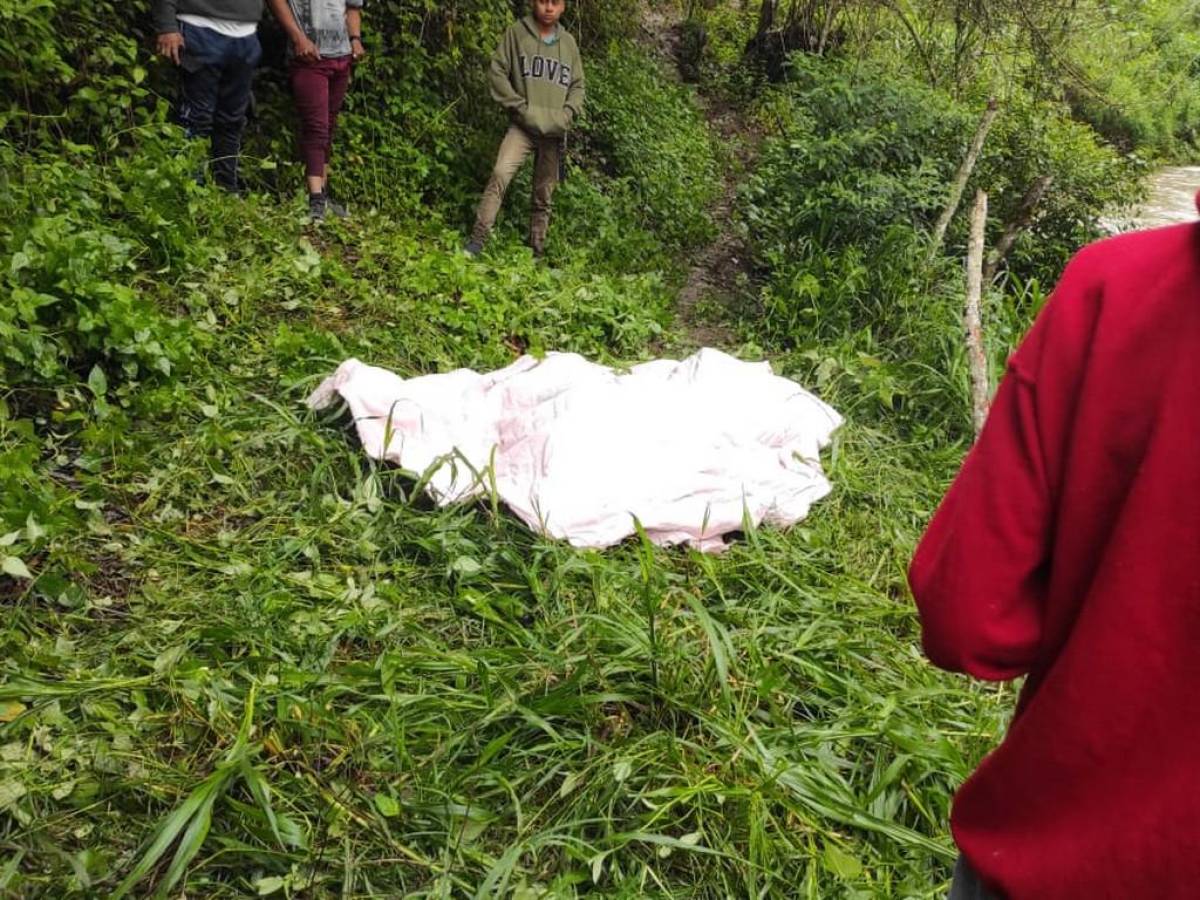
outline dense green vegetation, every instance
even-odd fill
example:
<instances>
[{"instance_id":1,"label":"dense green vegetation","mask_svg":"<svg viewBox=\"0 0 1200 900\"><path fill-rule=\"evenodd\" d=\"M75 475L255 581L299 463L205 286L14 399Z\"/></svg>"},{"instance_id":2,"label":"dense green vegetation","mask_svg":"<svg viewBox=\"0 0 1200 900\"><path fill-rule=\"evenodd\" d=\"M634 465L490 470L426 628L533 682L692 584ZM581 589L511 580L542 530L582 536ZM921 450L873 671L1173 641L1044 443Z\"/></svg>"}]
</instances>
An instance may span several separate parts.
<instances>
[{"instance_id":1,"label":"dense green vegetation","mask_svg":"<svg viewBox=\"0 0 1200 900\"><path fill-rule=\"evenodd\" d=\"M963 217L931 260L927 236L988 95L1005 104L972 183L993 192L992 239L1008 224L1033 178L1052 174L1055 185L988 296L989 348L998 362L1021 334L1068 254L1094 234L1101 210L1135 196L1145 157L1187 155L1195 145L1197 17L1173 4L1082 4L1068 21L945 23L942 4L871 5L794 3L830 26L820 52L785 53L780 71L742 56L758 20L739 4L696 3L678 41L709 105L737 110L744 145L722 147L695 98L642 35L643 8L629 0L574 0L570 20L588 56L592 97L557 198L546 267L522 247L529 173L515 185L495 241L478 262L458 251L503 122L482 89L482 63L513 8L506 0L377 3L367 11L369 61L358 71L333 176L357 215L315 228L303 219L281 70L262 71L244 170L256 190L242 201L195 182L204 155L169 124L170 71L148 56L146 3L0 2L0 570L0 894L105 897L121 890L179 896L681 896L937 897L954 855L945 825L952 791L1002 732L1014 693L939 674L923 661L903 574L913 544L970 439L959 321ZM407 373L503 365L520 353L564 348L616 363L690 350L694 340L674 305L691 257L723 229L743 237L753 257L738 294L704 306L738 336L730 351L771 357L778 371L807 383L848 417L826 464L837 490L801 528L749 533L720 559L635 545L589 554L536 538L487 505L433 510L404 475L363 460L343 417L305 412L306 391L349 354ZM741 174L731 225L709 215L729 173ZM1104 37L1123 21L1129 53Z\"/></svg>"}]
</instances>

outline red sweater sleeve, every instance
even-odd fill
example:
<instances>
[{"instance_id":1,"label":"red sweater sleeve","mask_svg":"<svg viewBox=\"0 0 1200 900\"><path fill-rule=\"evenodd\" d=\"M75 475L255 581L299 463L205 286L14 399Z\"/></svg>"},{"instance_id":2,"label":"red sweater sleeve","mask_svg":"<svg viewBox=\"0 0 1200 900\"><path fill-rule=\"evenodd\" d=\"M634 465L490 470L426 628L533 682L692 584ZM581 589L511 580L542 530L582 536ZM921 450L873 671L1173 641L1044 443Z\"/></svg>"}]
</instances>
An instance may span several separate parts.
<instances>
[{"instance_id":1,"label":"red sweater sleeve","mask_svg":"<svg viewBox=\"0 0 1200 900\"><path fill-rule=\"evenodd\" d=\"M1096 265L1104 255L1085 250L1069 265L1046 308L1011 361L984 428L920 542L909 571L909 582L921 616L925 652L937 666L991 680L1006 680L1026 674L1035 662L1042 634L1055 515L1055 487L1061 475L1062 448L1084 365L1096 308Z\"/></svg>"},{"instance_id":2,"label":"red sweater sleeve","mask_svg":"<svg viewBox=\"0 0 1200 900\"><path fill-rule=\"evenodd\" d=\"M934 517L913 559L908 578L922 618L924 651L937 666L991 680L1004 680L1024 674L1033 662L1040 637L1040 622L1046 584L1046 564L1050 524L1048 493L1037 435L1034 386L1013 364L1000 387L983 432Z\"/></svg>"},{"instance_id":3,"label":"red sweater sleeve","mask_svg":"<svg viewBox=\"0 0 1200 900\"><path fill-rule=\"evenodd\" d=\"M1013 679L1028 671L1037 652L1046 580L1046 549L1050 524L1045 475L1038 444L1033 385L1013 365L1001 384L984 429L920 543L907 576L921 614L925 652L937 666L991 680Z\"/></svg>"},{"instance_id":4,"label":"red sweater sleeve","mask_svg":"<svg viewBox=\"0 0 1200 900\"><path fill-rule=\"evenodd\" d=\"M1035 660L1041 635L1054 516L1047 456L1056 457L1053 445L1062 431L1061 382L1075 380L1067 372L1045 371L1042 348L1048 342L1056 347L1051 368L1078 369L1077 341L1064 341L1063 333L1079 333L1078 315L1087 305L1086 266L1076 262L1068 270L1046 309L1010 363L983 430L919 544L908 575L921 617L925 652L937 666L991 680L1007 680L1027 673Z\"/></svg>"}]
</instances>

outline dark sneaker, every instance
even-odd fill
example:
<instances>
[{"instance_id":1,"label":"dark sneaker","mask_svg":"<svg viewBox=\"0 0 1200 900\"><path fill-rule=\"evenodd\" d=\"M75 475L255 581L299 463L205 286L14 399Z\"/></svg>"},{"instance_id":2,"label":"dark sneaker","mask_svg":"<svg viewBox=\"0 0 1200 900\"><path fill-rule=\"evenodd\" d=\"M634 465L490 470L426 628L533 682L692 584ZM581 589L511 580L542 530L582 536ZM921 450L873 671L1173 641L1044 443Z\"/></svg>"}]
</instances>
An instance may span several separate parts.
<instances>
[{"instance_id":1,"label":"dark sneaker","mask_svg":"<svg viewBox=\"0 0 1200 900\"><path fill-rule=\"evenodd\" d=\"M341 203L326 193L326 204L328 212L337 218L342 219L348 219L350 215L346 207Z\"/></svg>"},{"instance_id":2,"label":"dark sneaker","mask_svg":"<svg viewBox=\"0 0 1200 900\"><path fill-rule=\"evenodd\" d=\"M464 246L464 253L468 256L473 258L477 257L482 253L483 245L481 241L473 238Z\"/></svg>"},{"instance_id":3,"label":"dark sneaker","mask_svg":"<svg viewBox=\"0 0 1200 900\"><path fill-rule=\"evenodd\" d=\"M310 219L314 221L319 221L325 218L329 206L328 199L324 193L310 193L308 202Z\"/></svg>"},{"instance_id":4,"label":"dark sneaker","mask_svg":"<svg viewBox=\"0 0 1200 900\"><path fill-rule=\"evenodd\" d=\"M544 246L534 244L530 244L534 260L542 260L545 256Z\"/></svg>"}]
</instances>

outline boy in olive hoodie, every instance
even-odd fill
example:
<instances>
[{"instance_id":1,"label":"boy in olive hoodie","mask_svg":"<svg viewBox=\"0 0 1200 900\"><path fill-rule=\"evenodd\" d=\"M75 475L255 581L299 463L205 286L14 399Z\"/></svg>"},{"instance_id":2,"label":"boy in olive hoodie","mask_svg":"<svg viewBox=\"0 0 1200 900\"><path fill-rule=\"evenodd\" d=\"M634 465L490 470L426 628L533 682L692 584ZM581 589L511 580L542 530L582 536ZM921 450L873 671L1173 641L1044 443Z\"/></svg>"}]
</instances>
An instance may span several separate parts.
<instances>
[{"instance_id":1,"label":"boy in olive hoodie","mask_svg":"<svg viewBox=\"0 0 1200 900\"><path fill-rule=\"evenodd\" d=\"M549 222L553 192L557 184L563 140L574 119L582 112L584 97L584 75L580 54L574 38L558 24L565 8L565 0L532 0L532 13L510 26L493 56L489 70L490 95L510 113L510 125L500 147L494 168L478 207L476 221L466 252L473 257L481 251L492 229L509 183L530 153L536 153L529 243L536 257L542 256Z\"/></svg>"}]
</instances>

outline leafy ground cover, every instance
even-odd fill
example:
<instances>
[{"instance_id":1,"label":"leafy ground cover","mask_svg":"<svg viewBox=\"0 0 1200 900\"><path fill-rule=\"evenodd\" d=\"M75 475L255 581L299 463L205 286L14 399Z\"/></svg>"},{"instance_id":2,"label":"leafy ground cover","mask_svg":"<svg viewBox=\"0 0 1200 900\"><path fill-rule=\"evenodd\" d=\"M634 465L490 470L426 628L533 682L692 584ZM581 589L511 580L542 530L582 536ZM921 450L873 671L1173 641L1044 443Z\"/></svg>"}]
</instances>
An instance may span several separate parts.
<instances>
[{"instance_id":1,"label":"leafy ground cover","mask_svg":"<svg viewBox=\"0 0 1200 900\"><path fill-rule=\"evenodd\" d=\"M848 426L828 463L839 492L800 530L751 533L722 559L630 545L608 553L582 553L533 537L489 505L432 510L405 474L366 463L341 417L306 413L300 402L317 378L350 353L411 373L457 364L498 365L529 344L628 360L684 341L667 327L670 292L657 273L604 275L586 261L538 269L513 239L477 265L457 254L458 231L377 217L317 232L268 201L237 202L194 188L213 222L199 230L240 233L239 256L222 260L201 240L168 274L133 278L139 296L172 297L194 337L168 376L97 363L80 381L9 391L1 430L8 478L35 486L32 495L7 494L1 701L4 889L21 895L109 893L121 887L203 895L566 896L591 889L615 896L782 894L801 884L806 895L932 896L950 853L944 826L950 790L1003 724L1001 698L933 673L921 659L902 580L906 554L960 448L941 440L905 441L875 425ZM855 419L856 386L828 365L825 391ZM32 230L21 278L52 250ZM125 239L143 225L108 215ZM34 459L21 455L31 433L40 439Z\"/></svg>"},{"instance_id":2,"label":"leafy ground cover","mask_svg":"<svg viewBox=\"0 0 1200 900\"><path fill-rule=\"evenodd\" d=\"M630 543L605 553L579 552L533 536L488 502L436 510L420 495L419 475L371 465L340 413L309 414L301 402L317 381L350 354L407 373L502 365L521 353L565 348L617 363L692 349L673 312L689 259L715 231L706 214L736 156L717 146L691 96L627 39L630 4L580 5L576 25L597 58L592 107L557 199L549 266L536 265L519 239L529 186L518 181L498 239L476 263L457 252L497 126L469 79L507 5L465 2L449 12L402 4L379 19L369 41L397 48L357 85L345 132L347 161L364 167L352 222L312 228L303 219L268 73L249 154L257 193L234 200L195 183L200 158L165 121L161 76L125 37L95 41L91 21L55 40L41 6L11 10L48 49L40 55L4 31L5 87L52 84L0 123L0 279L8 301L0 309L0 890L15 896L669 897L939 897L954 856L946 825L951 792L1002 732L1013 693L937 673L924 661L903 574L912 546L969 441L954 253L927 263L923 235L974 122L966 106L871 69L837 61L797 63L790 81L734 103L766 124L761 160L739 197L736 227L753 251L752 301L732 310L706 298L744 356L767 355L848 417L825 461L836 490L800 528L749 531L721 558ZM1043 281L1132 176L1091 133L1039 106L1028 142L1009 124L983 167L1012 177L997 192L1001 213L1067 135L1080 152L1052 160L1066 189L988 307L994 357L1000 360L1044 297Z\"/></svg>"},{"instance_id":3,"label":"leafy ground cover","mask_svg":"<svg viewBox=\"0 0 1200 900\"><path fill-rule=\"evenodd\" d=\"M525 347L567 349L628 360L685 343L669 326L670 285L658 272L603 274L583 246L554 268L536 268L513 235L477 265L457 254L459 231L376 216L316 232L266 200L232 201L190 186L184 162L172 183L197 197L197 239L176 263L129 272L135 297L158 297L163 336L188 325L188 343L165 372L124 369L119 335L107 357L79 348L80 375L7 391L1 428L6 494L0 825L4 890L21 895L110 893L121 886L193 895L522 896L767 895L932 896L950 853L944 825L950 790L1002 726L1003 699L936 674L921 660L902 578L909 547L961 448L932 436L910 441L871 421L845 429L828 463L838 491L802 529L751 533L722 559L631 546L585 554L532 537L488 504L434 511L406 475L366 463L341 417L309 415L300 402L318 378L351 353L407 373L504 362ZM825 364L823 391L857 420L859 362ZM108 209L96 245L114 247L146 229L137 211ZM20 236L29 263L12 276L28 286L58 247L36 227ZM818 369L824 361L797 356L783 371ZM39 275L46 297L62 284Z\"/></svg>"}]
</instances>

